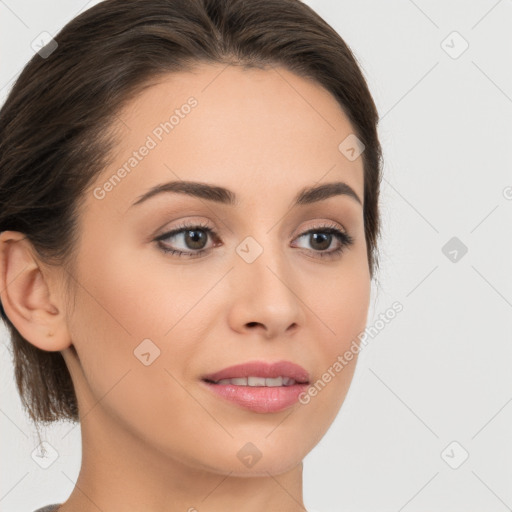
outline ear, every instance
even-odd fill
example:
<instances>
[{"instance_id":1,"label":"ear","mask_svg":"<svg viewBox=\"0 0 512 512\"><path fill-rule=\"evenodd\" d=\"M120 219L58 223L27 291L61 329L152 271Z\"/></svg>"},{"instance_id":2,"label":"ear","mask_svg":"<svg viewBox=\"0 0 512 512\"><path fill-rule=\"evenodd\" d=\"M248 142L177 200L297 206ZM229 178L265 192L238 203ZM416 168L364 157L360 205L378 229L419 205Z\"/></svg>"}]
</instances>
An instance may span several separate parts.
<instances>
[{"instance_id":1,"label":"ear","mask_svg":"<svg viewBox=\"0 0 512 512\"><path fill-rule=\"evenodd\" d=\"M48 288L48 283L57 285L57 281L49 279L50 273L43 274L43 266L37 257L32 244L23 233L12 231L2 231L0 235L0 298L5 312L9 319L23 337L35 346L46 351L60 351L70 346L71 342L60 297L57 293L57 286L53 289Z\"/></svg>"}]
</instances>

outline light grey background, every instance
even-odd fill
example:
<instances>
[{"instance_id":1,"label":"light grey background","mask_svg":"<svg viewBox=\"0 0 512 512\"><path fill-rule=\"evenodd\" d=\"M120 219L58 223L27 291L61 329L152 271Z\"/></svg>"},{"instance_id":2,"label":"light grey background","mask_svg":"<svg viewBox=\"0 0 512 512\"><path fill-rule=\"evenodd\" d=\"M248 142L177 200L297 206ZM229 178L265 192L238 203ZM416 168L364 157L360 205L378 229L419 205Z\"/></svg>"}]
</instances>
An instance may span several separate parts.
<instances>
[{"instance_id":1,"label":"light grey background","mask_svg":"<svg viewBox=\"0 0 512 512\"><path fill-rule=\"evenodd\" d=\"M395 300L403 304L403 310L374 337L362 352L352 387L337 419L319 445L305 458L304 493L306 506L323 511L472 511L502 512L512 507L512 337L512 242L512 0L437 1L413 0L308 0L309 4L338 31L354 52L364 72L380 113L380 134L385 160L381 207L384 230L381 245L380 286L375 286L368 325L376 325L376 320ZM45 504L64 501L72 490L80 465L80 429L68 423L49 428L43 436L60 454L48 469L41 469L30 456L39 441L23 411L14 386L7 336L3 330L0 348L0 433L0 511L13 512L30 511ZM54 35L79 12L96 3L83 0L0 0L0 104L4 101L13 80L33 53L31 42L44 30ZM468 248L466 255L441 249L454 236ZM469 458L456 469L461 460L467 451Z\"/></svg>"}]
</instances>

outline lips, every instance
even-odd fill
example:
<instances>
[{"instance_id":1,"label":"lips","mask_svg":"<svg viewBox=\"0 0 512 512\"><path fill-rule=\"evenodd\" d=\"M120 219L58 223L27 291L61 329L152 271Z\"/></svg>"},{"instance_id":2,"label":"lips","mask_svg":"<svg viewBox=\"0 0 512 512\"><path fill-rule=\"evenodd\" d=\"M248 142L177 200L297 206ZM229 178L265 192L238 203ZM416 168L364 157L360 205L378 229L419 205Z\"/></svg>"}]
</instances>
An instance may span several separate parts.
<instances>
[{"instance_id":1,"label":"lips","mask_svg":"<svg viewBox=\"0 0 512 512\"><path fill-rule=\"evenodd\" d=\"M214 373L203 375L202 380L215 383L223 379L230 379L244 377L261 377L266 378L287 377L293 379L298 383L309 383L310 377L308 372L301 366L289 361L280 361L272 363L268 363L264 361L253 361L228 367Z\"/></svg>"}]
</instances>

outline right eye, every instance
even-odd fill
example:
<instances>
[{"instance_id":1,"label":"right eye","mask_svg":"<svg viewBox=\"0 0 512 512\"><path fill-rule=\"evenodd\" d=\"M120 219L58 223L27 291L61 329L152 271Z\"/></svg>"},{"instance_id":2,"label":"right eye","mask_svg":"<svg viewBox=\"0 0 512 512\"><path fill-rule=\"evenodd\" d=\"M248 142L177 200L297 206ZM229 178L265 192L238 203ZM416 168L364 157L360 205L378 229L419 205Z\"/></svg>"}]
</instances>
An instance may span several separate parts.
<instances>
[{"instance_id":1,"label":"right eye","mask_svg":"<svg viewBox=\"0 0 512 512\"><path fill-rule=\"evenodd\" d=\"M217 237L215 231L207 225L189 224L187 225L182 225L175 229L159 236L154 240L158 242L159 248L165 253L175 255L179 257L183 256L196 257L211 250L203 248L209 236ZM182 244L182 248L172 248L166 243L162 243L163 240L176 239L181 238Z\"/></svg>"}]
</instances>

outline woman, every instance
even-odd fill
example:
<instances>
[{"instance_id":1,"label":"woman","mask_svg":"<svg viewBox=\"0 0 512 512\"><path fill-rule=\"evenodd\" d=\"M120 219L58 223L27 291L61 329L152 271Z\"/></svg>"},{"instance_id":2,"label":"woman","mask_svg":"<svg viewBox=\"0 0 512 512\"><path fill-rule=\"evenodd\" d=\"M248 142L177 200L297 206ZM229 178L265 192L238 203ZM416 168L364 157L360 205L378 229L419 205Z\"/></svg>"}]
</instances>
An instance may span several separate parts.
<instances>
[{"instance_id":1,"label":"woman","mask_svg":"<svg viewBox=\"0 0 512 512\"><path fill-rule=\"evenodd\" d=\"M81 424L82 462L77 484L66 502L42 509L49 511L111 511L228 510L293 512L305 509L302 496L302 460L324 436L346 398L357 358L357 337L365 328L372 279L375 275L379 219L378 202L381 173L381 150L377 134L378 114L364 78L351 51L336 32L306 5L296 0L105 0L75 18L26 65L0 112L0 244L2 316L11 333L17 387L33 422L70 420ZM339 354L352 354L342 365Z\"/></svg>"}]
</instances>

